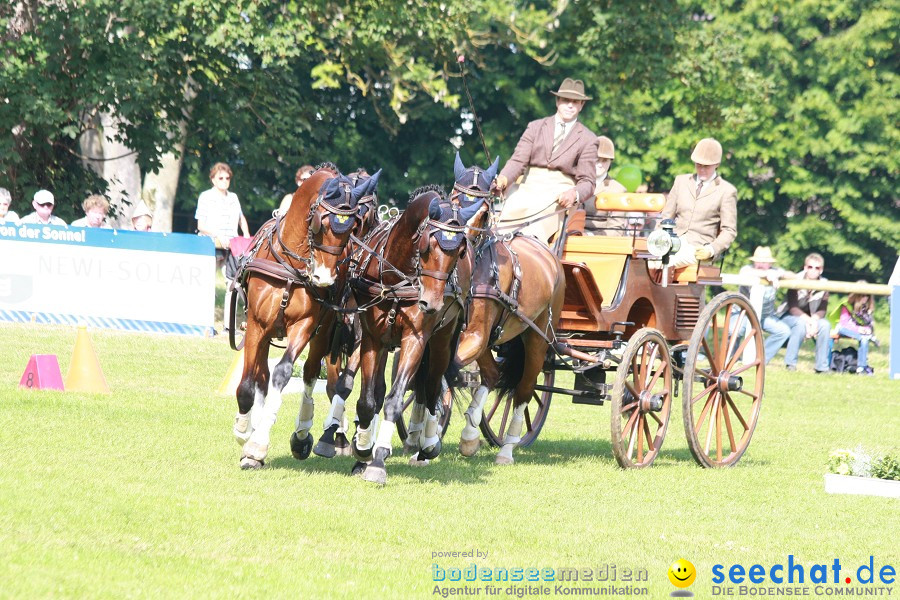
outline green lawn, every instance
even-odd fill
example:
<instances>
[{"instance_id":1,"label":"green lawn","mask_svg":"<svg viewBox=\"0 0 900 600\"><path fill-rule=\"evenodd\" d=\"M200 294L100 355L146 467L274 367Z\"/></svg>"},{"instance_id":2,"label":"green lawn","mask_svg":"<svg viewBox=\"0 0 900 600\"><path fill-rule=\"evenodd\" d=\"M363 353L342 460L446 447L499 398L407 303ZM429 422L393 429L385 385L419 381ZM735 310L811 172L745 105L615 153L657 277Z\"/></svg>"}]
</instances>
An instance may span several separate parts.
<instances>
[{"instance_id":1,"label":"green lawn","mask_svg":"<svg viewBox=\"0 0 900 600\"><path fill-rule=\"evenodd\" d=\"M268 466L260 472L239 471L239 448L230 435L236 401L215 394L233 357L226 340L93 332L93 341L113 394L106 396L21 390L17 384L31 353L56 353L65 376L75 340L73 328L0 324L0 445L4 458L0 481L0 597L428 598L433 593L432 563L444 569L477 565L490 568L569 567L648 569L650 597L664 598L674 589L665 577L668 566L681 556L695 563L699 576L692 589L701 598L710 597L712 565L787 563L788 553L804 564L840 562L854 569L874 555L875 564L900 567L900 501L824 494L822 477L829 452L838 448L897 449L900 436L900 382L886 379L887 348L873 350L874 377L813 375L808 345L800 372L785 373L780 354L768 373L762 415L751 447L737 468L711 471L695 466L684 440L678 404L660 457L650 470L620 471L610 451L608 407L577 406L557 396L541 436L531 448L518 450L514 467L493 467L494 450L482 449L474 459L462 459L456 451L461 419L455 414L443 455L425 469L409 467L398 451L388 464L389 484L381 489L349 476L351 458L293 460L287 444L300 397L288 394L274 430ZM487 558L432 558L433 551L487 551ZM317 432L328 401L322 396L317 406Z\"/></svg>"}]
</instances>

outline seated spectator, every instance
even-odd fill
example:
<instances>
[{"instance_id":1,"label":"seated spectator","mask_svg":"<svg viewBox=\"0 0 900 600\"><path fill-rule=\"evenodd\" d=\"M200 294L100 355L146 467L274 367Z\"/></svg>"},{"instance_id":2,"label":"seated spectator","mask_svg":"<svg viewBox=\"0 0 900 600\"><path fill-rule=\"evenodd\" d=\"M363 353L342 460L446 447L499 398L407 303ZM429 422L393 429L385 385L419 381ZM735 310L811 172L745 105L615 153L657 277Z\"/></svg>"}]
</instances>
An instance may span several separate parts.
<instances>
[{"instance_id":1,"label":"seated spectator","mask_svg":"<svg viewBox=\"0 0 900 600\"><path fill-rule=\"evenodd\" d=\"M874 373L873 369L867 364L868 350L870 342L877 344L874 334L873 312L874 308L874 297L871 295L854 293L849 295L846 301L839 305L836 311L839 315L836 331L839 336L857 340L859 344L856 373L870 375ZM866 283L863 279L856 283Z\"/></svg>"},{"instance_id":2,"label":"seated spectator","mask_svg":"<svg viewBox=\"0 0 900 600\"><path fill-rule=\"evenodd\" d=\"M36 224L66 226L66 223L61 218L51 215L55 206L55 200L53 195L50 191L41 189L35 193L33 199L33 203L34 212L28 214L20 219L20 224Z\"/></svg>"},{"instance_id":3,"label":"seated spectator","mask_svg":"<svg viewBox=\"0 0 900 600\"><path fill-rule=\"evenodd\" d=\"M749 298L751 305L757 313L763 331L769 334L764 343L766 365L771 360L789 338L791 331L787 324L778 319L775 314L775 304L776 288L772 285L766 285L761 282L751 286L743 286L739 288L740 292ZM740 277L750 277L766 279L772 284L776 283L779 279L785 276L785 272L779 268L773 268L776 260L767 246L756 247L754 254L750 258L752 265L747 265L741 268L739 273Z\"/></svg>"},{"instance_id":4,"label":"seated spectator","mask_svg":"<svg viewBox=\"0 0 900 600\"><path fill-rule=\"evenodd\" d=\"M142 199L138 204L133 211L131 218L132 224L135 231L150 232L152 225L153 217L152 213Z\"/></svg>"},{"instance_id":5,"label":"seated spectator","mask_svg":"<svg viewBox=\"0 0 900 600\"><path fill-rule=\"evenodd\" d=\"M19 220L19 216L13 211L9 210L11 202L11 193L5 188L0 187L0 224L8 223L13 224L17 224Z\"/></svg>"},{"instance_id":6,"label":"seated spectator","mask_svg":"<svg viewBox=\"0 0 900 600\"><path fill-rule=\"evenodd\" d=\"M299 188L303 182L310 178L315 169L309 165L304 165L298 169L295 175L296 186ZM292 193L286 194L283 198L278 209L279 214L285 214L290 206L293 195L293 191Z\"/></svg>"},{"instance_id":7,"label":"seated spectator","mask_svg":"<svg viewBox=\"0 0 900 600\"><path fill-rule=\"evenodd\" d=\"M805 339L814 338L816 347L815 372L820 373L830 373L829 349L830 327L827 316L828 291L804 290L791 290L787 292L786 306L781 319L791 330L786 351L785 365L788 370L795 371L800 347ZM804 261L804 270L796 276L804 280L826 280L821 276L824 266L824 259L819 253L810 253Z\"/></svg>"},{"instance_id":8,"label":"seated spectator","mask_svg":"<svg viewBox=\"0 0 900 600\"><path fill-rule=\"evenodd\" d=\"M92 194L85 199L82 204L82 208L85 212L85 216L72 222L70 226L80 227L103 228L110 228L106 220L109 209L109 201L102 195L96 194Z\"/></svg>"},{"instance_id":9,"label":"seated spectator","mask_svg":"<svg viewBox=\"0 0 900 600\"><path fill-rule=\"evenodd\" d=\"M596 211L596 196L589 198L585 205L586 216L585 225L585 235L626 235L629 230L629 217L625 215L610 216L607 211ZM626 189L623 185L609 176L609 169L615 156L615 147L611 139L601 135L598 139L598 157L596 165L596 177L595 194L608 193L626 193Z\"/></svg>"}]
</instances>

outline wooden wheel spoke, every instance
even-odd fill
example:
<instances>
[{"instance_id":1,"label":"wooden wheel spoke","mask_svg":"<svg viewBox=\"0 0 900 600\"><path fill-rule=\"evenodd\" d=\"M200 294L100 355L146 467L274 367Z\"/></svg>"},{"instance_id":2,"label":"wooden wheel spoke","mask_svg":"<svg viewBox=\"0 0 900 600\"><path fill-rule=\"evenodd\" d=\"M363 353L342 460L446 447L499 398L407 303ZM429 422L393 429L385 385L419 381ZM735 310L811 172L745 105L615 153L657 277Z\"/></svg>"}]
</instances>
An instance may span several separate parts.
<instances>
[{"instance_id":1,"label":"wooden wheel spoke","mask_svg":"<svg viewBox=\"0 0 900 600\"><path fill-rule=\"evenodd\" d=\"M695 426L695 430L699 433L705 419L708 411L713 404L718 392L714 391L708 396L707 401L702 410L697 422Z\"/></svg>"},{"instance_id":2,"label":"wooden wheel spoke","mask_svg":"<svg viewBox=\"0 0 900 600\"><path fill-rule=\"evenodd\" d=\"M636 407L637 407L638 403L637 401L627 404L621 408L621 412L623 413L627 412Z\"/></svg>"},{"instance_id":3,"label":"wooden wheel spoke","mask_svg":"<svg viewBox=\"0 0 900 600\"><path fill-rule=\"evenodd\" d=\"M725 334L728 339L727 350L723 357L723 364L731 364L731 357L734 356L733 352L735 343L740 336L742 327L742 322L747 312L742 309L738 316L737 325L732 333L726 324ZM730 318L731 313L730 309L728 313Z\"/></svg>"},{"instance_id":4,"label":"wooden wheel spoke","mask_svg":"<svg viewBox=\"0 0 900 600\"><path fill-rule=\"evenodd\" d=\"M716 362L714 354L710 348L705 338L702 341L702 345L705 351L708 360L710 364L710 373L714 376L718 374L719 368ZM715 347L715 341L714 344Z\"/></svg>"},{"instance_id":5,"label":"wooden wheel spoke","mask_svg":"<svg viewBox=\"0 0 900 600\"><path fill-rule=\"evenodd\" d=\"M663 374L669 366L669 362L663 362L653 375L653 376L644 389L651 390L658 380L661 374Z\"/></svg>"},{"instance_id":6,"label":"wooden wheel spoke","mask_svg":"<svg viewBox=\"0 0 900 600\"><path fill-rule=\"evenodd\" d=\"M716 416L716 454L718 462L722 460L722 448L723 444L722 437L722 418L723 404L721 397L717 407Z\"/></svg>"},{"instance_id":7,"label":"wooden wheel spoke","mask_svg":"<svg viewBox=\"0 0 900 600\"><path fill-rule=\"evenodd\" d=\"M530 412L528 407L526 406L524 413L524 419L527 431L533 431Z\"/></svg>"},{"instance_id":8,"label":"wooden wheel spoke","mask_svg":"<svg viewBox=\"0 0 900 600\"><path fill-rule=\"evenodd\" d=\"M490 421L493 417L501 401L499 394L498 393L497 398L489 412L485 413L485 417L487 421Z\"/></svg>"},{"instance_id":9,"label":"wooden wheel spoke","mask_svg":"<svg viewBox=\"0 0 900 600\"><path fill-rule=\"evenodd\" d=\"M744 428L745 431L749 429L749 428L745 420L736 406L730 395L726 394L726 398L728 403L731 407L736 416Z\"/></svg>"},{"instance_id":10,"label":"wooden wheel spoke","mask_svg":"<svg viewBox=\"0 0 900 600\"><path fill-rule=\"evenodd\" d=\"M498 437L502 440L504 439L507 420L513 402L512 398L506 398L504 410L501 421L500 427L498 430Z\"/></svg>"},{"instance_id":11,"label":"wooden wheel spoke","mask_svg":"<svg viewBox=\"0 0 900 600\"><path fill-rule=\"evenodd\" d=\"M737 375L746 371L754 367L754 366L758 366L762 364L759 358L755 361L747 364L731 372L731 375Z\"/></svg>"},{"instance_id":12,"label":"wooden wheel spoke","mask_svg":"<svg viewBox=\"0 0 900 600\"><path fill-rule=\"evenodd\" d=\"M646 413L648 414L655 420L660 427L664 424L662 423L661 419L655 414L657 413L650 411L652 412Z\"/></svg>"},{"instance_id":13,"label":"wooden wheel spoke","mask_svg":"<svg viewBox=\"0 0 900 600\"><path fill-rule=\"evenodd\" d=\"M637 424L638 441L637 448L637 462L639 463L643 462L643 452L644 442L643 438L644 434L644 427L641 426L641 423L646 423L646 421L643 417L639 417Z\"/></svg>"},{"instance_id":14,"label":"wooden wheel spoke","mask_svg":"<svg viewBox=\"0 0 900 600\"><path fill-rule=\"evenodd\" d=\"M640 410L634 410L629 417L625 425L622 430L622 440L624 441L626 435L632 431L635 422L640 414ZM624 413L622 416L624 417Z\"/></svg>"},{"instance_id":15,"label":"wooden wheel spoke","mask_svg":"<svg viewBox=\"0 0 900 600\"><path fill-rule=\"evenodd\" d=\"M639 411L635 411L632 416L633 422L630 418L629 423L629 427L626 429L629 434L629 441L627 455L629 459L633 456L634 451L634 447L636 439L635 432L635 428L638 424L637 417L639 415ZM623 438L624 441L624 435Z\"/></svg>"},{"instance_id":16,"label":"wooden wheel spoke","mask_svg":"<svg viewBox=\"0 0 900 600\"><path fill-rule=\"evenodd\" d=\"M738 390L738 393L740 393L750 397L756 400L758 399L758 395L752 392L748 391L741 389L743 390Z\"/></svg>"},{"instance_id":17,"label":"wooden wheel spoke","mask_svg":"<svg viewBox=\"0 0 900 600\"><path fill-rule=\"evenodd\" d=\"M727 403L723 403L722 410L723 415L732 453L737 451L737 447L734 436L730 417L728 413Z\"/></svg>"},{"instance_id":18,"label":"wooden wheel spoke","mask_svg":"<svg viewBox=\"0 0 900 600\"><path fill-rule=\"evenodd\" d=\"M646 418L642 419L644 431L646 438L648 446L650 452L654 452L655 448L648 421Z\"/></svg>"},{"instance_id":19,"label":"wooden wheel spoke","mask_svg":"<svg viewBox=\"0 0 900 600\"><path fill-rule=\"evenodd\" d=\"M735 351L728 362L727 367L726 365L725 370L731 370L737 361L739 357L741 357L745 349L749 342L756 334L745 336L740 345Z\"/></svg>"},{"instance_id":20,"label":"wooden wheel spoke","mask_svg":"<svg viewBox=\"0 0 900 600\"><path fill-rule=\"evenodd\" d=\"M633 398L634 398L636 402L640 396L640 395L630 383L626 381L625 386L626 390L632 394Z\"/></svg>"},{"instance_id":21,"label":"wooden wheel spoke","mask_svg":"<svg viewBox=\"0 0 900 600\"><path fill-rule=\"evenodd\" d=\"M712 435L714 428L714 422L718 416L718 403L719 398L718 391L710 396L714 399L712 403L712 409L710 412L710 420L708 428L705 446L704 450L706 455L709 455L711 440L712 442ZM700 427L696 427L699 433Z\"/></svg>"},{"instance_id":22,"label":"wooden wheel spoke","mask_svg":"<svg viewBox=\"0 0 900 600\"><path fill-rule=\"evenodd\" d=\"M716 388L718 384L714 382L698 394L691 399L691 404L693 405L703 397Z\"/></svg>"}]
</instances>

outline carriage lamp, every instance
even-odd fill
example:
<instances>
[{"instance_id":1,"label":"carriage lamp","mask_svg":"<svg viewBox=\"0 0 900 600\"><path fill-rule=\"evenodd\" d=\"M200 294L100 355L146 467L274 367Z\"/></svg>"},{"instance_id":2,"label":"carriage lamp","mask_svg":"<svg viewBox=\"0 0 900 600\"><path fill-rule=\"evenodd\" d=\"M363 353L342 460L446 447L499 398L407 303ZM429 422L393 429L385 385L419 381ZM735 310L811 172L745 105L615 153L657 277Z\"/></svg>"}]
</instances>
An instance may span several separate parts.
<instances>
[{"instance_id":1,"label":"carriage lamp","mask_svg":"<svg viewBox=\"0 0 900 600\"><path fill-rule=\"evenodd\" d=\"M666 219L660 225L661 229L657 230L650 234L647 241L648 251L656 257L661 258L671 253L676 253L681 247L681 239L674 231L675 224L674 220Z\"/></svg>"}]
</instances>

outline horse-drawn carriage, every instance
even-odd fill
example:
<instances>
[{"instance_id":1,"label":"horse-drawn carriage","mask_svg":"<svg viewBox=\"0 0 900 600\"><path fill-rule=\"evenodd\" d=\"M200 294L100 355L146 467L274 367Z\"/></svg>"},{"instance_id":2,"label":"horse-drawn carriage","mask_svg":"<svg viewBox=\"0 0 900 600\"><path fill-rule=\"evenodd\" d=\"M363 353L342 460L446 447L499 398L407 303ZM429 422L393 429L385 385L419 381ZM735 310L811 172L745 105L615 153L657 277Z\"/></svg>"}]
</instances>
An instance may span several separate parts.
<instances>
[{"instance_id":1,"label":"horse-drawn carriage","mask_svg":"<svg viewBox=\"0 0 900 600\"><path fill-rule=\"evenodd\" d=\"M471 456L480 444L479 429L491 444L501 446L496 462L511 464L513 447L531 445L542 429L554 394L570 395L577 404L612 404L612 447L622 467L648 467L659 453L670 419L673 399L681 395L686 435L692 454L702 466L733 466L746 450L757 422L764 385L763 339L758 320L745 297L725 293L705 302L706 286L719 283L719 269L704 264L674 271L665 264L679 242L666 225L646 236L635 226L628 235L582 235L583 216L576 213L553 250L533 238L491 228L488 187L497 169L464 168L457 156L455 189L448 197L433 186L416 190L405 213L375 227L367 242L352 233L365 228L365 198L372 196L375 184L351 182L334 171L315 176L297 192L289 214L275 222L247 265L245 309L233 311L232 332L246 312L248 344L233 434L243 446L242 468L259 468L268 452L269 433L281 403L280 392L300 351L309 343L301 405L290 447L295 457L305 460L312 452L312 387L322 360L333 348L328 335L313 335L347 308L348 295L336 307L317 290L343 279L353 298L349 312L358 312L356 365L343 378L343 391L332 395L332 408L314 453L333 457L355 369L361 365L362 386L351 450L358 460L353 470L372 482L384 483L395 423L408 451L426 459L438 456L452 407L449 388L468 380L474 390L460 444L460 452ZM597 198L598 211L640 213L644 223L664 207L661 195L622 194ZM272 338L286 336L288 349L270 378L265 358ZM388 391L384 377L388 351L397 347L398 369ZM554 385L560 371L575 373L571 389ZM458 378L455 367L477 363L478 370ZM385 418L379 430L377 416L383 405ZM410 404L408 425L401 413ZM407 387L415 391L403 404Z\"/></svg>"},{"instance_id":2,"label":"horse-drawn carriage","mask_svg":"<svg viewBox=\"0 0 900 600\"><path fill-rule=\"evenodd\" d=\"M648 467L659 453L672 412L672 399L681 398L684 427L692 456L704 467L735 465L746 450L758 419L764 384L763 336L758 319L746 298L736 293L721 293L706 303L706 286L722 284L718 266L703 264L673 270L665 264L668 253L677 251L678 242L670 227L654 230L653 223L666 202L661 194L602 194L596 199L598 212L632 220L628 233L596 231L584 236L584 212L579 210L567 224L565 240L561 240L561 262L565 275L565 298L555 331L555 348L548 353L533 393L533 401L525 410L525 427L518 445L527 446L537 438L546 420L553 395L569 395L577 404L611 405L612 448L619 464L624 467ZM496 394L485 403L479 429L492 445L502 444L513 404L512 398ZM573 371L574 380L569 388L559 386L560 372Z\"/></svg>"}]
</instances>

